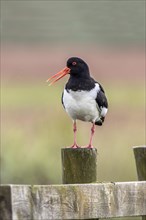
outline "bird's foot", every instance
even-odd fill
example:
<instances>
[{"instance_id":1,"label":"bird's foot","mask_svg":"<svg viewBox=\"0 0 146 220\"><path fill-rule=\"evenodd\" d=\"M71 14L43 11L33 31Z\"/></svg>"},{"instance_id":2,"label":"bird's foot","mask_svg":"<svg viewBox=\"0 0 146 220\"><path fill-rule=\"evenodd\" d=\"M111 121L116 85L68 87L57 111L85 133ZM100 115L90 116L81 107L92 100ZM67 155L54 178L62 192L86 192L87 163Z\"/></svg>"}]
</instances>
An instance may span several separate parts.
<instances>
[{"instance_id":1,"label":"bird's foot","mask_svg":"<svg viewBox=\"0 0 146 220\"><path fill-rule=\"evenodd\" d=\"M93 149L91 148L95 148L93 146L89 144L86 148Z\"/></svg>"},{"instance_id":2,"label":"bird's foot","mask_svg":"<svg viewBox=\"0 0 146 220\"><path fill-rule=\"evenodd\" d=\"M70 147L74 149L80 148L77 144L74 144L74 145Z\"/></svg>"}]
</instances>

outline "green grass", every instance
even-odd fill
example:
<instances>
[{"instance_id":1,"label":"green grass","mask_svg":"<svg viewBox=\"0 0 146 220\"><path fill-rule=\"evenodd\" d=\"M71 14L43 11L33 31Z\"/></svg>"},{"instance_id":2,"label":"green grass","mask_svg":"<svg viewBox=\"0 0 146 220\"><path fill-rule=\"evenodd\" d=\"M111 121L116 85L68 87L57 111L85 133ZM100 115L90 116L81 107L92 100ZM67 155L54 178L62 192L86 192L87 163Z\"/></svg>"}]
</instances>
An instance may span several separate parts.
<instances>
[{"instance_id":1,"label":"green grass","mask_svg":"<svg viewBox=\"0 0 146 220\"><path fill-rule=\"evenodd\" d=\"M55 85L54 87L48 87L46 83L40 85L36 84L25 84L17 85L19 84L13 85L7 85L9 86L3 85L2 88L2 98L1 103L4 108L9 108L9 107L13 109L22 108L28 107L28 108L37 106L37 108L40 104L43 108L50 105L49 104L53 105L56 104L56 99L57 101L60 99L63 88L63 85L61 89L61 87ZM145 97L144 98L145 91L143 90L145 90L144 86L139 85L137 89L135 85L130 85L130 89L128 84L124 86L123 84L113 85L111 83L109 88L106 84L106 90L109 100L112 101L112 105L120 106L121 108L121 103L125 103L123 104L130 107L144 107L145 101L144 103Z\"/></svg>"},{"instance_id":2,"label":"green grass","mask_svg":"<svg viewBox=\"0 0 146 220\"><path fill-rule=\"evenodd\" d=\"M48 88L48 84L44 82L45 83L41 85L35 84L25 84L17 85L19 84L6 86L7 85L2 86L2 106L8 108L10 108L9 107L14 109L27 107L29 108L40 105L47 106L49 103L49 99L51 99L51 97L59 97L59 95L61 92L61 88L57 87L54 87L56 88L52 90L49 86ZM56 100L57 99L52 99L51 101L51 105L52 103L54 104Z\"/></svg>"},{"instance_id":3,"label":"green grass","mask_svg":"<svg viewBox=\"0 0 146 220\"><path fill-rule=\"evenodd\" d=\"M2 157L1 155L2 162L1 177L2 183L19 183L36 184L61 183L61 169L60 148L71 145L73 137L71 120L67 115L61 105L61 95L64 84L60 84L50 87L46 84L38 85L37 83L31 84L26 83L20 85L16 84L7 85L3 83L2 88L2 136L1 145ZM98 149L98 177L100 181L128 181L136 179L136 172L133 154L131 146L144 144L145 138L144 129L145 131L144 116L144 87L138 84L135 91L135 85L121 84L120 87L109 83L110 87L105 85L110 105L109 111L103 127L97 127L94 139L94 144ZM90 123L78 122L78 143L83 146L88 144L91 124Z\"/></svg>"}]
</instances>

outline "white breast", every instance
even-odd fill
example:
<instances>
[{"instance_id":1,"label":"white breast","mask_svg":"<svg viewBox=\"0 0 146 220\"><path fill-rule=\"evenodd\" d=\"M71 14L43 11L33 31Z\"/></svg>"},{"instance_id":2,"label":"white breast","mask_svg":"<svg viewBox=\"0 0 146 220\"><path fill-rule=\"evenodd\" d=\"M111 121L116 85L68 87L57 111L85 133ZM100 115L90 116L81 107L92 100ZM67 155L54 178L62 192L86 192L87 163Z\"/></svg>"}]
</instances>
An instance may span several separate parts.
<instances>
[{"instance_id":1,"label":"white breast","mask_svg":"<svg viewBox=\"0 0 146 220\"><path fill-rule=\"evenodd\" d=\"M64 91L63 98L63 102L65 109L69 115L73 120L79 119L79 120L92 122L96 121L99 117L99 113L96 101L97 94L100 89L98 84L96 84L96 86L90 91L76 91L68 90L68 93L65 89Z\"/></svg>"}]
</instances>

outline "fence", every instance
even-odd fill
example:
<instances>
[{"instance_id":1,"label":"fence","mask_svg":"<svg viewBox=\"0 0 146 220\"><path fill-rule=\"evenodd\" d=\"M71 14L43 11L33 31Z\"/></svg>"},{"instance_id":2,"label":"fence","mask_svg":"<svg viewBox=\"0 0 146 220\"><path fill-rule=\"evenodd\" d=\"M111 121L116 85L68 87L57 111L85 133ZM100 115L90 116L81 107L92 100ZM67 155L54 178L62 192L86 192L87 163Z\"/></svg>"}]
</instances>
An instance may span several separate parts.
<instances>
[{"instance_id":1,"label":"fence","mask_svg":"<svg viewBox=\"0 0 146 220\"><path fill-rule=\"evenodd\" d=\"M0 220L47 220L52 219L56 220L63 219L98 219L115 217L142 216L142 220L146 220L146 180L146 155L146 146L133 147L135 157L138 176L139 181L129 182L118 182L100 183L96 182L96 176L97 172L96 168L97 154L97 150L84 148L78 149L62 149L62 155L63 185L36 185L32 186L28 185L2 185L0 188Z\"/></svg>"}]
</instances>

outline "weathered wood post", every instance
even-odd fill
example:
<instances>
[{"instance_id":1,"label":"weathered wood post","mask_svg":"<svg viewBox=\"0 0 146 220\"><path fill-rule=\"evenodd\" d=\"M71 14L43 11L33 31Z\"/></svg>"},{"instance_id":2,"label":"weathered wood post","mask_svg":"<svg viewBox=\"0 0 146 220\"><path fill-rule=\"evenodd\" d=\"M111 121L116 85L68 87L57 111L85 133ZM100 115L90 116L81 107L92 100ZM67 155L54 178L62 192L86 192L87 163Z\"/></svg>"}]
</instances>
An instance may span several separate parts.
<instances>
[{"instance_id":1,"label":"weathered wood post","mask_svg":"<svg viewBox=\"0 0 146 220\"><path fill-rule=\"evenodd\" d=\"M146 146L135 146L137 147L133 147L135 158L137 170L138 180L141 181L146 180ZM143 215L142 220L146 220L146 216L144 216Z\"/></svg>"},{"instance_id":2,"label":"weathered wood post","mask_svg":"<svg viewBox=\"0 0 146 220\"><path fill-rule=\"evenodd\" d=\"M63 184L88 183L96 182L97 178L97 149L95 148L75 148L77 149L69 148L63 148L61 152L62 154L62 176Z\"/></svg>"},{"instance_id":3,"label":"weathered wood post","mask_svg":"<svg viewBox=\"0 0 146 220\"><path fill-rule=\"evenodd\" d=\"M96 182L97 178L97 149L95 148L79 148L75 149L71 148L64 148L61 150L62 156L62 178L63 184L72 184L79 183L79 184Z\"/></svg>"}]
</instances>

